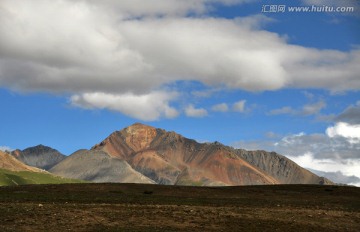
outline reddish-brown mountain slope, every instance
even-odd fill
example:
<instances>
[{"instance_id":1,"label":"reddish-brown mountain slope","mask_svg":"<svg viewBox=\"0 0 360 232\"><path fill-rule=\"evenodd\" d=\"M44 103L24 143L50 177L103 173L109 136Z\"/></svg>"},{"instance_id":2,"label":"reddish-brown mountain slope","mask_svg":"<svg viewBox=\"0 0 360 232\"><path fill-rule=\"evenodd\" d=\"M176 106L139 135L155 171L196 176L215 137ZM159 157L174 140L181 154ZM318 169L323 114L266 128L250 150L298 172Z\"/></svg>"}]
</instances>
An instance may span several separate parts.
<instances>
[{"instance_id":1,"label":"reddish-brown mountain slope","mask_svg":"<svg viewBox=\"0 0 360 232\"><path fill-rule=\"evenodd\" d=\"M26 171L37 172L41 172L43 171L39 169L34 167L31 167L23 163L15 158L11 155L4 152L0 151L0 169L4 169L14 171Z\"/></svg>"},{"instance_id":2,"label":"reddish-brown mountain slope","mask_svg":"<svg viewBox=\"0 0 360 232\"><path fill-rule=\"evenodd\" d=\"M240 185L294 183L310 183L317 184L321 183L321 178L297 165L293 162L287 159L285 163L277 161L276 157L283 157L279 155L265 152L263 155L270 158L263 158L258 156L253 152L246 152L240 153L244 150L237 150L218 143L199 143L194 140L188 139L174 132L167 132L164 130L137 123L122 130L113 133L107 138L99 144L94 146L91 150L101 150L106 152L112 156L125 160L137 171L157 182L162 184L215 185ZM247 158L253 155L253 160ZM280 170L287 170L288 174ZM260 162L268 162L261 165Z\"/></svg>"}]
</instances>

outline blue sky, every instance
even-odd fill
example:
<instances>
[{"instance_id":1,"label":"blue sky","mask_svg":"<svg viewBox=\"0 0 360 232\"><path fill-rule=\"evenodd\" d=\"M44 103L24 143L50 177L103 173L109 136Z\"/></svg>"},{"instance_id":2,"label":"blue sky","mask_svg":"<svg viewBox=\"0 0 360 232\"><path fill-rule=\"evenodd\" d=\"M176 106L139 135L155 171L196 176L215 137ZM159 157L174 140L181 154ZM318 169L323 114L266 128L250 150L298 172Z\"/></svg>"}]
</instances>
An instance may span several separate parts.
<instances>
[{"instance_id":1,"label":"blue sky","mask_svg":"<svg viewBox=\"0 0 360 232\"><path fill-rule=\"evenodd\" d=\"M336 173L344 183L360 184L360 75L360 65L359 7L356 1L309 0L297 1L192 0L124 1L42 1L31 2L19 0L0 2L0 100L1 112L0 149L21 149L39 144L48 145L67 155L81 148L89 148L104 139L112 132L138 122L173 131L202 142L218 141L224 144L240 148L273 150L289 157L302 166L327 173ZM265 5L305 6L321 5L336 6L354 6L354 13L304 12L300 13L290 12L264 13L260 10Z\"/></svg>"}]
</instances>

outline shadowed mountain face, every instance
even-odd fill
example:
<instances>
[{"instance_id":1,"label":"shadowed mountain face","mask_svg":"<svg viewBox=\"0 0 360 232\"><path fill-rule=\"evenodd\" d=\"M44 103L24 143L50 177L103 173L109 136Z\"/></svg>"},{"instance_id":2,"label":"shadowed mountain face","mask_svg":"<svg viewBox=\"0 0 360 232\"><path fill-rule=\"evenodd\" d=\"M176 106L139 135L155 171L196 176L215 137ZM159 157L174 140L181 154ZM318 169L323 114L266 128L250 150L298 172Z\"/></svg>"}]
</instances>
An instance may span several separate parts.
<instances>
[{"instance_id":1,"label":"shadowed mountain face","mask_svg":"<svg viewBox=\"0 0 360 232\"><path fill-rule=\"evenodd\" d=\"M106 153L102 151L97 151L79 150L49 170L51 173L68 178L85 180L95 182L110 182L133 183L147 183L151 184L155 183L154 181L132 169L130 165L126 161L111 157Z\"/></svg>"},{"instance_id":2,"label":"shadowed mountain face","mask_svg":"<svg viewBox=\"0 0 360 232\"><path fill-rule=\"evenodd\" d=\"M42 169L48 170L55 165L64 159L66 156L62 154L56 150L46 146L40 145L37 146L28 148L24 150L16 150L12 152L11 151L11 155L15 157L17 159L30 166L36 167Z\"/></svg>"},{"instance_id":3,"label":"shadowed mountain face","mask_svg":"<svg viewBox=\"0 0 360 232\"><path fill-rule=\"evenodd\" d=\"M113 133L103 141L92 148L92 151L101 151L105 152L111 156L126 161L132 168L160 184L203 185L247 185L270 184L330 184L331 182L312 173L302 168L290 160L280 155L263 151L248 151L235 149L223 145L219 143L199 143L194 140L188 139L174 132L167 132L164 130L137 123L122 130Z\"/></svg>"}]
</instances>

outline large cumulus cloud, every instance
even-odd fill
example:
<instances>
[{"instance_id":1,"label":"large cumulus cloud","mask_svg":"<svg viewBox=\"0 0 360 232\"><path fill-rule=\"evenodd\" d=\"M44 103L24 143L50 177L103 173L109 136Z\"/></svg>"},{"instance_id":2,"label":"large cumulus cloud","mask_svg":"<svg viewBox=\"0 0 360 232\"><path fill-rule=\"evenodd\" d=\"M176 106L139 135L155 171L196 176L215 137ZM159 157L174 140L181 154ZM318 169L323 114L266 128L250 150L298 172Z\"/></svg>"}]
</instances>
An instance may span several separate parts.
<instances>
[{"instance_id":1,"label":"large cumulus cloud","mask_svg":"<svg viewBox=\"0 0 360 232\"><path fill-rule=\"evenodd\" d=\"M78 95L73 95L71 98L71 103L75 106L79 106L84 108L93 109L102 109L106 108L114 111L118 111L123 113L128 116L135 117L144 121L155 120L161 117L172 118L176 117L179 113L175 108L169 106L169 102L178 95L176 93L155 92L155 91L148 94L136 95L131 93L123 94L109 94L100 92L92 93L86 93Z\"/></svg>"},{"instance_id":2,"label":"large cumulus cloud","mask_svg":"<svg viewBox=\"0 0 360 232\"><path fill-rule=\"evenodd\" d=\"M247 18L229 19L213 18L205 16L215 1L210 0L164 1L147 1L137 5L136 1L81 1L73 0L49 1L3 0L0 4L0 86L20 91L41 91L72 94L71 100L77 106L97 108L109 108L139 119L155 120L161 117L173 117L177 113L166 113L167 109L174 109L171 105L175 99L172 92L163 87L180 80L198 81L206 85L251 91L273 90L290 87L301 88L305 87L344 90L358 89L360 85L358 74L360 70L360 51L355 49L348 52L332 50L322 50L291 45L280 35L259 29L259 24L267 18L256 16ZM152 96L159 92L169 95L158 99L162 102L154 106L158 113L144 112L144 117L126 108L103 103L115 95L119 99L129 95L139 98L143 96ZM238 4L245 1L223 0L221 4ZM103 104L94 103L89 96L95 96L102 99ZM202 17L184 17L191 12Z\"/></svg>"}]
</instances>

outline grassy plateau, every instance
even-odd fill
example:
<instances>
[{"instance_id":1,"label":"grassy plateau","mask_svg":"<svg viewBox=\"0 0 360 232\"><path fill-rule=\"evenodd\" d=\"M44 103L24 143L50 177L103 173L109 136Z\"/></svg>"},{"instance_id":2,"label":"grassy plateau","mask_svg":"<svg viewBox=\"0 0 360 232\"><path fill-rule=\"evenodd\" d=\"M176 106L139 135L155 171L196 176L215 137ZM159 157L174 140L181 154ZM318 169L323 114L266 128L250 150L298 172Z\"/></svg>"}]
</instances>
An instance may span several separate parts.
<instances>
[{"instance_id":1,"label":"grassy plateau","mask_svg":"<svg viewBox=\"0 0 360 232\"><path fill-rule=\"evenodd\" d=\"M48 173L35 172L25 171L13 171L2 169L0 169L0 186L11 186L15 185L34 184L52 184L73 183L81 183L85 181L68 179L52 175Z\"/></svg>"}]
</instances>

